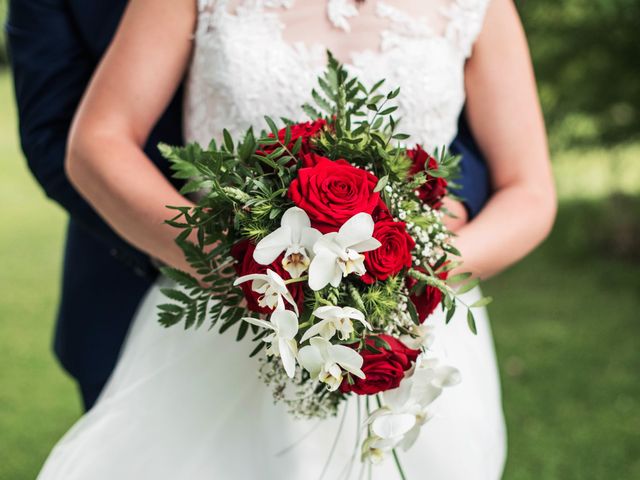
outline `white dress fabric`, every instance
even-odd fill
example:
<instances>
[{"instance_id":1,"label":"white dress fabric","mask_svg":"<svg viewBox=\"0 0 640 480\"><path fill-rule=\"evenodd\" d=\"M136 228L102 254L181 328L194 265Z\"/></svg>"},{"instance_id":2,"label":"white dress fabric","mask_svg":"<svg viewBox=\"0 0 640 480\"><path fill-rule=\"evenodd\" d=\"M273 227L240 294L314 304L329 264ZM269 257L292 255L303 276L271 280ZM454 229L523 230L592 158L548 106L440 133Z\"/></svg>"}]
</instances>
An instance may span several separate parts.
<instances>
[{"instance_id":1,"label":"white dress fabric","mask_svg":"<svg viewBox=\"0 0 640 480\"><path fill-rule=\"evenodd\" d=\"M391 479L400 477L391 457L370 470L363 468L355 449L364 416L363 402L355 397L342 407L337 417L325 421L293 419L282 405L273 403L271 392L257 376L258 361L248 357L253 345L250 341L236 342L233 332L163 328L157 323L157 305L166 301L159 289L171 283L163 277L148 292L138 310L115 371L94 408L84 415L53 449L38 478L42 480L211 480ZM226 128L238 135L251 125L263 126L262 114L303 120L298 107L307 100L325 60L323 45L287 44L279 14L297 6L294 0L247 0L231 10L226 1L199 0L199 18L185 102L185 135L188 140L206 143ZM428 15L415 16L379 0L374 11L378 19L386 19L388 27L381 31L379 46L353 53L346 67L367 83L386 77L388 88L401 87L400 112L404 131L428 148L450 144L456 133L457 119L464 101L463 68L482 23L487 0L432 0L407 4L431 3ZM499 480L507 449L497 369L488 318L484 310L477 311L477 337L469 331L462 307L448 326L439 311L426 320L436 327L433 351L444 362L460 369L463 383L446 391L432 406L433 417L423 428L417 443L407 452L398 452L408 480ZM351 0L327 0L326 13L332 24L346 36L357 13ZM481 296L477 289L462 296L468 305Z\"/></svg>"}]
</instances>

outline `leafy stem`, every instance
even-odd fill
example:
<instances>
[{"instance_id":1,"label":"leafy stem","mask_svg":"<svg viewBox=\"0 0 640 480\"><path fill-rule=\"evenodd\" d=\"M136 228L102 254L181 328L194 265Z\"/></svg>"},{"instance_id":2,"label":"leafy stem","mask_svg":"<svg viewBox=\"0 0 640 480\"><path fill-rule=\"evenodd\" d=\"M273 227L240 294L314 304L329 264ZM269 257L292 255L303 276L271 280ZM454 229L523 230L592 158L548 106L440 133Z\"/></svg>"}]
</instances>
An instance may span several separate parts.
<instances>
[{"instance_id":1,"label":"leafy stem","mask_svg":"<svg viewBox=\"0 0 640 480\"><path fill-rule=\"evenodd\" d=\"M285 280L284 282L286 285L303 282L307 281L309 277L308 275L307 275L296 278L293 278Z\"/></svg>"}]
</instances>

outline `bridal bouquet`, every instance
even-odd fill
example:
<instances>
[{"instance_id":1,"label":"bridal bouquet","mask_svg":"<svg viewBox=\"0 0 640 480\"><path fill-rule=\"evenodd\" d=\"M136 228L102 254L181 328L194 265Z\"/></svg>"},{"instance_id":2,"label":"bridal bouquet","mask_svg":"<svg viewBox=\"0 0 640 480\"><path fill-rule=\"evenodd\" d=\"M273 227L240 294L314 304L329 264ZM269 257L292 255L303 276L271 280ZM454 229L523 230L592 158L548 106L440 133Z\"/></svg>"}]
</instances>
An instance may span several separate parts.
<instances>
[{"instance_id":1,"label":"bridal bouquet","mask_svg":"<svg viewBox=\"0 0 640 480\"><path fill-rule=\"evenodd\" d=\"M207 323L223 332L237 325L236 340L248 338L256 344L251 356L261 353L256 371L273 390L275 400L285 402L294 415L308 417L332 416L349 396L365 396L368 414L361 456L375 462L398 447L408 449L429 417L428 406L444 389L460 381L456 368L439 364L429 351L434 329L424 321L441 306L448 322L463 304L470 328L476 331L472 309L489 303L487 298L467 306L454 299L478 284L467 273L448 277L448 271L461 264L450 233L443 223L442 200L456 174L458 159L441 150L432 156L420 147L402 147L409 136L398 132L392 104L400 89L381 94L382 80L368 89L329 55L328 67L311 96L317 106L302 106L312 121L297 124L285 118L281 129L270 117L265 117L269 130L256 138L251 128L238 142L225 130L220 146L214 140L205 148L195 143L181 148L160 145L164 156L171 161L176 178L188 180L181 193L200 193L196 207L171 207L177 215L168 223L181 231L176 239L199 278L169 267L162 271L178 285L163 292L172 302L160 306L160 321L165 327L184 322L186 329Z\"/></svg>"}]
</instances>

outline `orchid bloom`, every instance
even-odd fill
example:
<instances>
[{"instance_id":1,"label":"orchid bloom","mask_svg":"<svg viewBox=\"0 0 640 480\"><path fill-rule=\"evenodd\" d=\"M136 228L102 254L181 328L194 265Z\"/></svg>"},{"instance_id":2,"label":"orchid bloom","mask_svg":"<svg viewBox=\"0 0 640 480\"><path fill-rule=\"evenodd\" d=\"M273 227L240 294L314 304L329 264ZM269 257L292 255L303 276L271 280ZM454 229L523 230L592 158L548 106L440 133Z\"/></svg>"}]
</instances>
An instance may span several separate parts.
<instances>
[{"instance_id":1,"label":"orchid bloom","mask_svg":"<svg viewBox=\"0 0 640 480\"><path fill-rule=\"evenodd\" d=\"M313 248L315 255L309 267L309 287L315 291L320 290L328 284L337 287L340 283L342 278L354 272L359 275L363 275L366 271L364 265L364 258L363 252L374 250L381 246L380 242L372 236L374 228L374 222L370 214L359 212L342 225L338 232L331 232L324 235L317 240Z\"/></svg>"},{"instance_id":2,"label":"orchid bloom","mask_svg":"<svg viewBox=\"0 0 640 480\"><path fill-rule=\"evenodd\" d=\"M317 379L326 384L330 391L334 391L342 384L344 370L360 378L366 378L361 369L363 363L363 359L361 355L353 349L343 345L333 345L328 341L321 337L315 337L310 339L310 344L300 349L298 356L298 360L301 366L307 370L313 379Z\"/></svg>"},{"instance_id":3,"label":"orchid bloom","mask_svg":"<svg viewBox=\"0 0 640 480\"><path fill-rule=\"evenodd\" d=\"M421 349L422 347L429 348L431 347L435 339L434 332L436 327L430 325L423 324L417 325L412 325L409 329L410 334L401 335L400 340L408 347L414 349Z\"/></svg>"},{"instance_id":4,"label":"orchid bloom","mask_svg":"<svg viewBox=\"0 0 640 480\"><path fill-rule=\"evenodd\" d=\"M274 309L285 309L284 299L290 304L298 315L298 307L287 287L285 281L274 271L267 269L266 274L252 274L241 276L234 281L234 285L238 285L247 281L252 281L252 290L263 295L258 298L258 303L260 307Z\"/></svg>"},{"instance_id":5,"label":"orchid bloom","mask_svg":"<svg viewBox=\"0 0 640 480\"><path fill-rule=\"evenodd\" d=\"M271 344L267 349L267 355L280 356L285 370L290 379L294 377L296 364L297 344L295 338L299 328L298 317L294 312L287 310L276 310L272 313L269 321L248 317L244 317L242 320L260 327L272 330L273 333L265 337L263 341Z\"/></svg>"},{"instance_id":6,"label":"orchid bloom","mask_svg":"<svg viewBox=\"0 0 640 480\"><path fill-rule=\"evenodd\" d=\"M442 392L443 388L457 385L460 381L460 372L452 366L438 365L438 360L434 358L427 360L421 359L421 363L416 368L412 375L403 379L399 387L395 389L387 391L382 394L384 406L374 411L367 421L370 426L373 435L367 443L373 455L378 456L380 451L388 451L399 446L405 451L411 447L417 440L421 427L432 417L427 408Z\"/></svg>"},{"instance_id":7,"label":"orchid bloom","mask_svg":"<svg viewBox=\"0 0 640 480\"><path fill-rule=\"evenodd\" d=\"M363 313L355 308L349 307L327 306L321 306L315 310L312 314L322 320L313 325L306 331L301 340L303 342L314 336L318 335L327 340L331 339L338 331L341 340L345 340L350 337L354 330L352 319L358 321L364 325L367 329L372 330L371 325L366 321Z\"/></svg>"},{"instance_id":8,"label":"orchid bloom","mask_svg":"<svg viewBox=\"0 0 640 480\"><path fill-rule=\"evenodd\" d=\"M310 219L304 210L298 207L291 207L283 214L280 227L259 241L252 256L256 262L263 265L269 265L275 261L281 253L286 252L282 261L283 268L294 278L298 278L308 269L310 262L310 256L314 244L322 235L319 231L311 227Z\"/></svg>"}]
</instances>

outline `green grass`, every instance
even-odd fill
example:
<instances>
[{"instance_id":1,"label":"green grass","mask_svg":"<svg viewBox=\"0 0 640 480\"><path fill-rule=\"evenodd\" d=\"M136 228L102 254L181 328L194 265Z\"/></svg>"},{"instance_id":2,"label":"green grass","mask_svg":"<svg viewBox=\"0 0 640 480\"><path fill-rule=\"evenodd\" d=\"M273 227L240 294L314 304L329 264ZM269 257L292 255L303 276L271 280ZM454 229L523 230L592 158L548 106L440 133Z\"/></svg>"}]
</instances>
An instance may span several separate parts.
<instances>
[{"instance_id":1,"label":"green grass","mask_svg":"<svg viewBox=\"0 0 640 480\"><path fill-rule=\"evenodd\" d=\"M626 261L613 259L604 252L592 249L586 254L576 253L563 235L590 205L579 202L562 205L555 233L543 247L513 269L485 284L485 292L497 298L490 308L503 381L504 401L509 432L509 459L505 480L562 479L625 479L640 478L640 386L636 380L639 365L638 340L640 333L640 278L637 264L631 267ZM588 232L588 224L585 219L583 232Z\"/></svg>"},{"instance_id":2,"label":"green grass","mask_svg":"<svg viewBox=\"0 0 640 480\"><path fill-rule=\"evenodd\" d=\"M631 159L639 155L640 147L630 147L614 152L567 153L556 158L560 195L563 200L556 229L547 243L525 261L485 285L485 291L497 299L490 308L502 374L510 453L505 480L588 480L640 478L640 398L638 342L640 335L640 280L637 259L640 235L636 235L640 208L640 198L613 203L600 200L612 191L639 193L640 171ZM18 151L13 109L0 112L0 201L2 208L0 235L0 401L0 479L25 480L34 478L49 449L81 412L76 387L57 365L50 348L59 281L64 221L63 211L45 199L31 178ZM0 104L13 106L7 75L0 75ZM609 173L613 161L619 163L619 177Z\"/></svg>"},{"instance_id":3,"label":"green grass","mask_svg":"<svg viewBox=\"0 0 640 480\"><path fill-rule=\"evenodd\" d=\"M0 479L17 480L34 478L48 451L56 440L81 412L74 384L58 367L50 349L58 291L65 216L61 209L46 200L32 179L18 151L15 115L7 73L0 76L0 160L1 164L0 185L0 202L2 206L0 236Z\"/></svg>"}]
</instances>

